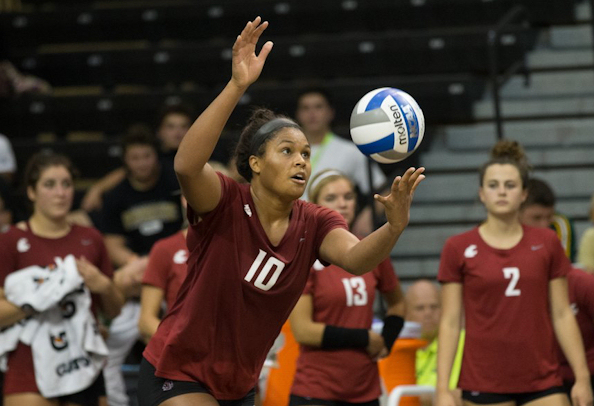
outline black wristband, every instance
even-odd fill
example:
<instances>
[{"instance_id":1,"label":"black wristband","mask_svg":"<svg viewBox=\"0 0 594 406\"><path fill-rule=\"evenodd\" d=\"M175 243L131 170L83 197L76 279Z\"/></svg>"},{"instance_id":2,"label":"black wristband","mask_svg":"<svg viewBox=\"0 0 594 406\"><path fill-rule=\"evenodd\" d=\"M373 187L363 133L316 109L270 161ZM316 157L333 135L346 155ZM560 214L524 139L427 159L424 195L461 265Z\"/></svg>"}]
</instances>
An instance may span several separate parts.
<instances>
[{"instance_id":1,"label":"black wristband","mask_svg":"<svg viewBox=\"0 0 594 406\"><path fill-rule=\"evenodd\" d=\"M383 319L384 325L382 329L382 336L384 339L385 344L389 353L391 350L393 345L404 325L404 320L402 317L395 315L389 315Z\"/></svg>"},{"instance_id":2,"label":"black wristband","mask_svg":"<svg viewBox=\"0 0 594 406\"><path fill-rule=\"evenodd\" d=\"M321 348L326 349L351 348L364 348L368 346L369 342L369 334L367 329L342 328L330 325L326 325L322 340Z\"/></svg>"}]
</instances>

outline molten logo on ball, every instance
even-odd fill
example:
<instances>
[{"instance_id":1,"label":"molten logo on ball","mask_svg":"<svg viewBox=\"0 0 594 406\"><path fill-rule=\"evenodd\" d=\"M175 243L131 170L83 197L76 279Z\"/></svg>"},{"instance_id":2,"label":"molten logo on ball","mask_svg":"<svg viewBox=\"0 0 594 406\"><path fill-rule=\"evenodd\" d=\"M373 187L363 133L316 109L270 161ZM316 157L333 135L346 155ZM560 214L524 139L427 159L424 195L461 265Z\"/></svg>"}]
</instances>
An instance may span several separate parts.
<instances>
[{"instance_id":1,"label":"molten logo on ball","mask_svg":"<svg viewBox=\"0 0 594 406\"><path fill-rule=\"evenodd\" d=\"M375 160L382 163L395 163L403 160L414 152L418 147L423 139L425 124L423 113L414 99L409 95L401 90L393 88L379 88L368 93L359 100L352 112L350 126L352 139L361 151Z\"/></svg>"}]
</instances>

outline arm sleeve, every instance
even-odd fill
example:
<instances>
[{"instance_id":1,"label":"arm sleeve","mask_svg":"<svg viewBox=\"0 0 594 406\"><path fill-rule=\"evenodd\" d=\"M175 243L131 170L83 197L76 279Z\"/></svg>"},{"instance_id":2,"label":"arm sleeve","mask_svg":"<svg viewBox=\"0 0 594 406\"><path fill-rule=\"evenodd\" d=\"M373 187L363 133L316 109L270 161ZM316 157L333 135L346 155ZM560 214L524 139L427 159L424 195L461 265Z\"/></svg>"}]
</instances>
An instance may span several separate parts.
<instances>
[{"instance_id":1,"label":"arm sleeve","mask_svg":"<svg viewBox=\"0 0 594 406\"><path fill-rule=\"evenodd\" d=\"M12 272L16 270L16 260L14 250L14 240L11 236L9 231L4 233L0 233L0 286L4 287L5 278Z\"/></svg>"},{"instance_id":2,"label":"arm sleeve","mask_svg":"<svg viewBox=\"0 0 594 406\"><path fill-rule=\"evenodd\" d=\"M550 250L549 275L550 280L561 277L565 277L571 269L571 264L562 246L560 241L557 237L555 233L550 230L545 230L550 232L549 243Z\"/></svg>"},{"instance_id":3,"label":"arm sleeve","mask_svg":"<svg viewBox=\"0 0 594 406\"><path fill-rule=\"evenodd\" d=\"M315 250L316 258L320 258L319 251L321 245L324 239L329 232L336 228L342 228L348 231L348 227L343 217L335 211L327 208L314 205L309 206L311 207L315 207L317 211L317 222L315 244ZM319 259L323 265L328 266L329 264Z\"/></svg>"},{"instance_id":4,"label":"arm sleeve","mask_svg":"<svg viewBox=\"0 0 594 406\"><path fill-rule=\"evenodd\" d=\"M142 283L160 288L166 291L168 276L170 272L171 260L163 246L162 242L158 241L150 251L148 263L144 274Z\"/></svg>"},{"instance_id":5,"label":"arm sleeve","mask_svg":"<svg viewBox=\"0 0 594 406\"><path fill-rule=\"evenodd\" d=\"M378 290L383 293L389 292L399 286L399 281L391 262L390 258L386 258L385 260L380 263L374 272L377 272L378 280Z\"/></svg>"},{"instance_id":6,"label":"arm sleeve","mask_svg":"<svg viewBox=\"0 0 594 406\"><path fill-rule=\"evenodd\" d=\"M462 256L458 253L452 238L449 238L446 242L442 250L438 274L437 278L439 282L444 283L451 282L462 283L463 276L462 275L462 268L463 264L462 260Z\"/></svg>"}]
</instances>

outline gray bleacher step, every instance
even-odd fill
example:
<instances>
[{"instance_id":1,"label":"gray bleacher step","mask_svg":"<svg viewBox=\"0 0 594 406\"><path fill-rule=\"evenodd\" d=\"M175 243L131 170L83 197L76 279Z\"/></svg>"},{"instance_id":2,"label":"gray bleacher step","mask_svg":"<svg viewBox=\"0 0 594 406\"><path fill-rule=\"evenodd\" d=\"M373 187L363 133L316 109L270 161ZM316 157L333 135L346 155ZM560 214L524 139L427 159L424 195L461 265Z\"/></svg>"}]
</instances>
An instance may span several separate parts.
<instances>
[{"instance_id":1,"label":"gray bleacher step","mask_svg":"<svg viewBox=\"0 0 594 406\"><path fill-rule=\"evenodd\" d=\"M442 226L409 226L400 237L391 254L392 258L397 259L400 257L405 259L409 256L438 256L445 242L451 236L465 231L471 228L464 225L446 225Z\"/></svg>"},{"instance_id":2,"label":"gray bleacher step","mask_svg":"<svg viewBox=\"0 0 594 406\"><path fill-rule=\"evenodd\" d=\"M594 64L594 55L590 46L579 49L538 49L528 54L527 59L527 65L530 70L549 69L569 68L573 67L590 66Z\"/></svg>"},{"instance_id":3,"label":"gray bleacher step","mask_svg":"<svg viewBox=\"0 0 594 406\"><path fill-rule=\"evenodd\" d=\"M538 147L564 147L581 145L594 146L594 118L581 118L577 119L558 119L535 121L526 121L506 122L503 126L505 137L519 141L525 148ZM445 142L448 148L456 150L479 149L489 149L496 141L495 123L481 123L481 124L445 126L439 129L443 132Z\"/></svg>"},{"instance_id":4,"label":"gray bleacher step","mask_svg":"<svg viewBox=\"0 0 594 406\"><path fill-rule=\"evenodd\" d=\"M433 173L429 170L426 178L415 193L415 202L465 202L470 203L476 201L479 186L478 171L474 173ZM594 169L570 168L568 169L538 170L534 172L534 177L539 177L548 182L555 191L558 197L562 199L577 198L589 198L594 191Z\"/></svg>"},{"instance_id":5,"label":"gray bleacher step","mask_svg":"<svg viewBox=\"0 0 594 406\"><path fill-rule=\"evenodd\" d=\"M530 97L545 97L576 96L583 95L588 96L594 94L594 70L590 68L585 69L557 72L537 72L530 75L529 85L526 86L525 77L517 75L512 77L502 86L500 94L502 98L507 99ZM490 101L491 95L487 91L485 99Z\"/></svg>"},{"instance_id":6,"label":"gray bleacher step","mask_svg":"<svg viewBox=\"0 0 594 406\"><path fill-rule=\"evenodd\" d=\"M503 118L540 118L583 115L594 115L594 88L591 95L578 95L541 97L537 99L529 98L519 98L502 100L501 105L501 113ZM476 103L473 107L473 114L475 119L486 120L494 118L493 103L491 100L484 100Z\"/></svg>"},{"instance_id":7,"label":"gray bleacher step","mask_svg":"<svg viewBox=\"0 0 594 406\"><path fill-rule=\"evenodd\" d=\"M565 49L585 47L592 45L592 39L591 26L588 24L580 24L582 25L552 27L549 32L550 34L549 41L550 39L550 46L554 48Z\"/></svg>"},{"instance_id":8,"label":"gray bleacher step","mask_svg":"<svg viewBox=\"0 0 594 406\"><path fill-rule=\"evenodd\" d=\"M594 166L594 145L591 147L573 147L553 149L535 149L526 151L529 162L535 167L582 165L587 165ZM455 170L459 169L466 170L471 170L479 168L482 164L488 160L488 151L474 152L467 152L440 150L442 151L435 150L421 155L421 164L429 170ZM509 139L515 139L510 133Z\"/></svg>"},{"instance_id":9,"label":"gray bleacher step","mask_svg":"<svg viewBox=\"0 0 594 406\"><path fill-rule=\"evenodd\" d=\"M435 279L437 275L439 264L439 259L430 259L408 260L406 259L400 260L397 255L392 261L393 266L398 277L402 279L415 279L422 278Z\"/></svg>"},{"instance_id":10,"label":"gray bleacher step","mask_svg":"<svg viewBox=\"0 0 594 406\"><path fill-rule=\"evenodd\" d=\"M478 191L474 201L466 203L438 203L418 205L413 204L411 208L411 215L410 222L411 226L422 225L428 223L473 223L478 224L486 218L486 213L483 204L478 200ZM568 200L558 200L556 204L556 210L572 219L582 220L587 218L590 205L590 199L582 197Z\"/></svg>"}]
</instances>

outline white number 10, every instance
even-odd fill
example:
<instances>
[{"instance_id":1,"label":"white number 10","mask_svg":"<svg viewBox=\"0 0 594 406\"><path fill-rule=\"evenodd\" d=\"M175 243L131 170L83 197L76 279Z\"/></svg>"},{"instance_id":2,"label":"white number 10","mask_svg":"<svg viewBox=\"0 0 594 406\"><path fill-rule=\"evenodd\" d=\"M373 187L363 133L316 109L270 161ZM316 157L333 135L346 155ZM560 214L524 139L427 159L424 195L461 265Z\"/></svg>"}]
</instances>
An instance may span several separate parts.
<instances>
[{"instance_id":1,"label":"white number 10","mask_svg":"<svg viewBox=\"0 0 594 406\"><path fill-rule=\"evenodd\" d=\"M503 269L504 279L511 279L507 287L505 292L505 296L509 297L520 296L521 290L516 287L520 277L520 272L519 268L515 267L507 267Z\"/></svg>"}]
</instances>

